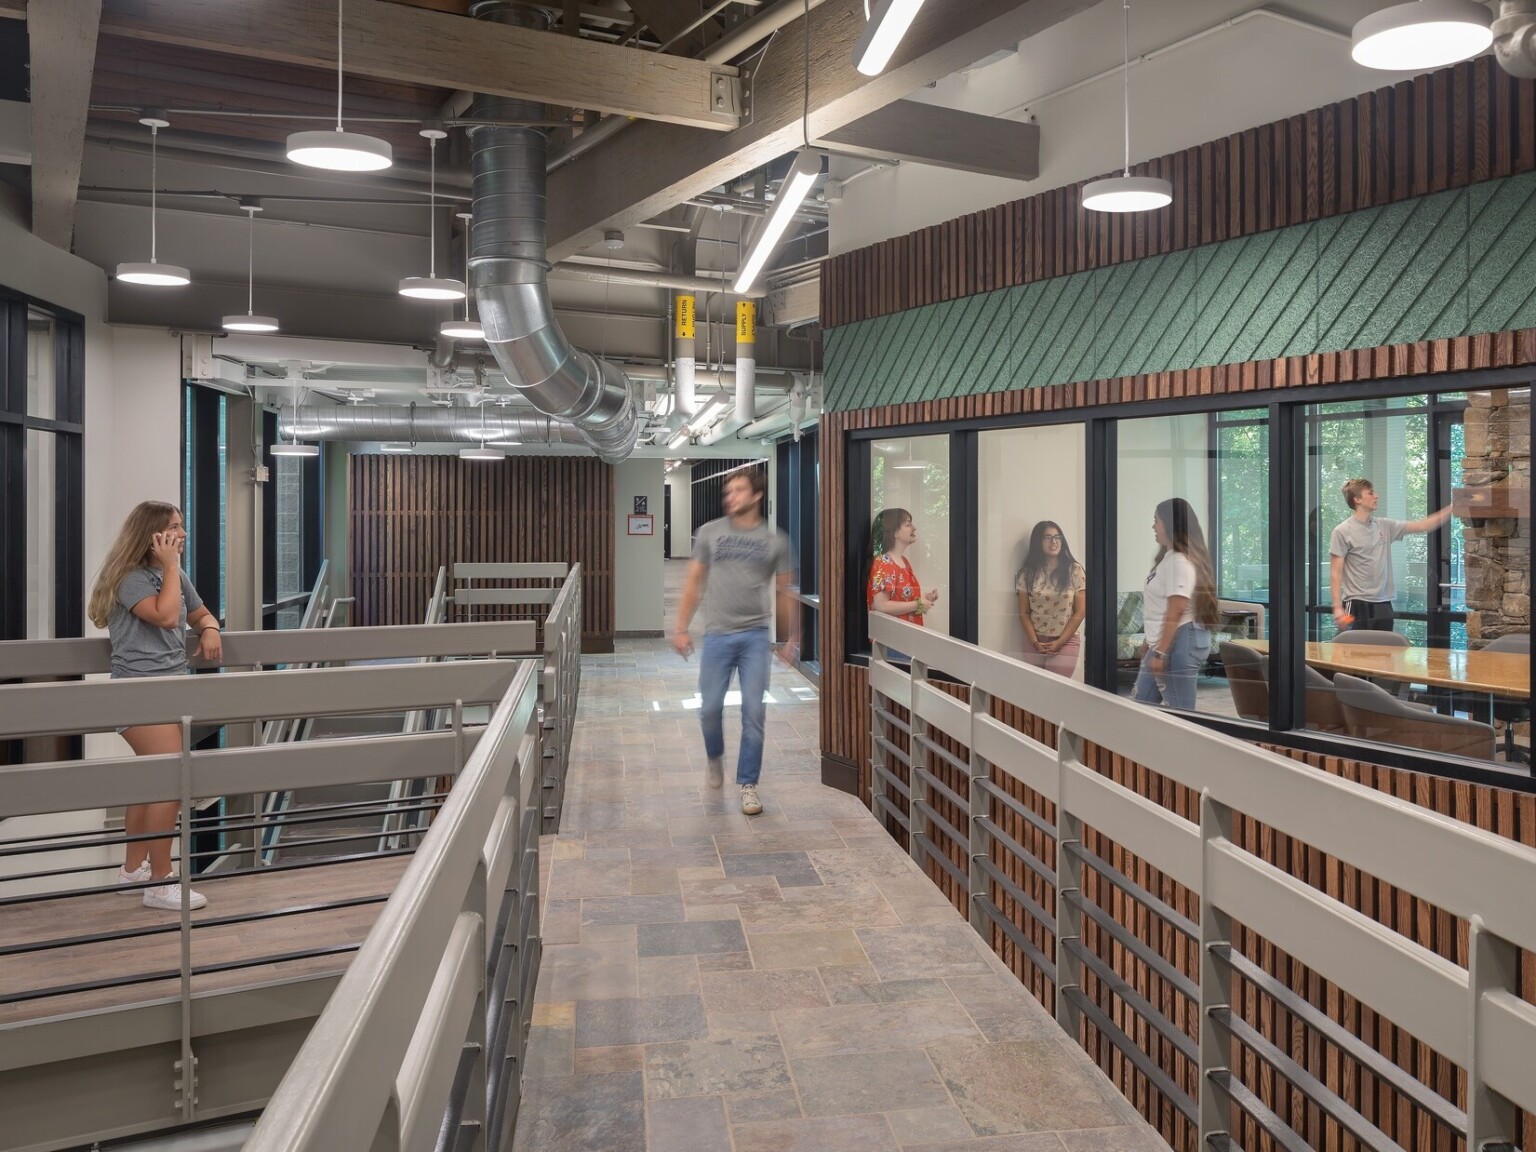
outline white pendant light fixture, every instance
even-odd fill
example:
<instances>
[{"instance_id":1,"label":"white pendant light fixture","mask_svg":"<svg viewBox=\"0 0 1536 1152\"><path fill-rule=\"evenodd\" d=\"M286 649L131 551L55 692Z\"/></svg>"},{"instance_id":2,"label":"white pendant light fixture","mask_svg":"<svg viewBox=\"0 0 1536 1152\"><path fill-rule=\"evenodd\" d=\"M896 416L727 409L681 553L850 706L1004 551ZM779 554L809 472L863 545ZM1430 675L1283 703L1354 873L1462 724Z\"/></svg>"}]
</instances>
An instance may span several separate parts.
<instances>
[{"instance_id":1,"label":"white pendant light fixture","mask_svg":"<svg viewBox=\"0 0 1536 1152\"><path fill-rule=\"evenodd\" d=\"M1475 0L1415 0L1399 3L1366 16L1354 25L1351 54L1356 63L1368 68L1392 71L1430 71L1477 55L1492 45L1492 12Z\"/></svg>"},{"instance_id":2,"label":"white pendant light fixture","mask_svg":"<svg viewBox=\"0 0 1536 1152\"><path fill-rule=\"evenodd\" d=\"M498 449L485 446L461 448L458 454L460 459L479 461L496 461L505 459L505 453Z\"/></svg>"},{"instance_id":3,"label":"white pendant light fixture","mask_svg":"<svg viewBox=\"0 0 1536 1152\"><path fill-rule=\"evenodd\" d=\"M869 0L865 0L866 26L856 42L853 56L857 71L868 76L875 76L882 72L922 6L923 0L877 0L872 14Z\"/></svg>"},{"instance_id":4,"label":"white pendant light fixture","mask_svg":"<svg viewBox=\"0 0 1536 1152\"><path fill-rule=\"evenodd\" d=\"M415 451L413 445L405 443L394 442L382 443L380 450L382 454L411 454Z\"/></svg>"},{"instance_id":5,"label":"white pendant light fixture","mask_svg":"<svg viewBox=\"0 0 1536 1152\"><path fill-rule=\"evenodd\" d=\"M1172 200L1172 185L1167 181L1156 177L1132 176L1130 170L1129 31L1129 16L1130 0L1123 0L1123 79L1124 159L1122 175L1089 182L1084 187L1081 201L1083 209L1111 213L1125 213L1154 210L1168 205Z\"/></svg>"},{"instance_id":6,"label":"white pendant light fixture","mask_svg":"<svg viewBox=\"0 0 1536 1152\"><path fill-rule=\"evenodd\" d=\"M465 249L465 269L464 318L446 321L439 328L440 335L453 338L479 340L484 338L484 331L478 320L470 318L470 302L471 294L468 290L470 246L470 237L472 214L467 212L456 214L464 223Z\"/></svg>"},{"instance_id":7,"label":"white pendant light fixture","mask_svg":"<svg viewBox=\"0 0 1536 1152\"><path fill-rule=\"evenodd\" d=\"M241 209L247 212L249 219L248 242L248 309L246 314L225 315L221 324L227 331L265 333L279 331L278 321L274 317L254 315L253 308L254 228L254 216L262 207L259 200L252 198L241 201Z\"/></svg>"},{"instance_id":8,"label":"white pendant light fixture","mask_svg":"<svg viewBox=\"0 0 1536 1152\"><path fill-rule=\"evenodd\" d=\"M302 443L297 440L299 391L300 377L297 366L290 368L290 385L293 389L293 425L290 442L278 441L270 446L269 451L273 456L298 457L316 457L320 455L320 448L319 444Z\"/></svg>"},{"instance_id":9,"label":"white pendant light fixture","mask_svg":"<svg viewBox=\"0 0 1536 1152\"><path fill-rule=\"evenodd\" d=\"M437 277L435 265L435 151L438 140L446 138L446 132L437 127L428 127L421 130L420 134L429 141L431 160L429 191L429 222L430 254L429 275L424 277L406 277L399 282L399 294L414 299L433 300L458 300L466 297L465 283L457 280Z\"/></svg>"},{"instance_id":10,"label":"white pendant light fixture","mask_svg":"<svg viewBox=\"0 0 1536 1152\"><path fill-rule=\"evenodd\" d=\"M377 171L391 167L393 150L388 142L380 138L344 131L342 114L343 74L342 0L337 0L337 122L334 130L312 130L292 133L287 137L286 153L289 160L300 165L336 171L361 172Z\"/></svg>"},{"instance_id":11,"label":"white pendant light fixture","mask_svg":"<svg viewBox=\"0 0 1536 1152\"><path fill-rule=\"evenodd\" d=\"M738 271L733 284L733 291L738 294L748 294L821 172L822 155L810 147L808 125L810 70L809 0L806 0L804 23L804 97L802 123L804 145L798 153L782 182L772 207L747 256Z\"/></svg>"},{"instance_id":12,"label":"white pendant light fixture","mask_svg":"<svg viewBox=\"0 0 1536 1152\"><path fill-rule=\"evenodd\" d=\"M152 138L151 205L151 253L149 262L122 262L116 268L116 278L127 283L150 286L171 287L185 286L190 283L190 272L185 267L158 263L157 258L157 137L159 128L170 126L168 121L158 115L147 114L139 121L151 129Z\"/></svg>"}]
</instances>

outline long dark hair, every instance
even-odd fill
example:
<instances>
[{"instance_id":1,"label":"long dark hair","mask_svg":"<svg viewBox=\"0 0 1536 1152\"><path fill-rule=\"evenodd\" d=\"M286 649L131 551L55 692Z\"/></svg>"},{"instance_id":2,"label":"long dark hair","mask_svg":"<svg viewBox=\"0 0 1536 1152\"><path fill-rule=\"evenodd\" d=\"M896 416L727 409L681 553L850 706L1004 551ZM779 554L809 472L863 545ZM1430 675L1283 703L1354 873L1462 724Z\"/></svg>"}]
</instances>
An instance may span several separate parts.
<instances>
[{"instance_id":1,"label":"long dark hair","mask_svg":"<svg viewBox=\"0 0 1536 1152\"><path fill-rule=\"evenodd\" d=\"M1217 622L1219 613L1213 564L1197 514L1187 500L1175 496L1156 505L1155 513L1171 543L1160 547L1154 560L1154 569L1170 551L1181 553L1196 567L1196 586L1193 599L1196 620L1209 627Z\"/></svg>"},{"instance_id":2,"label":"long dark hair","mask_svg":"<svg viewBox=\"0 0 1536 1152\"><path fill-rule=\"evenodd\" d=\"M874 518L871 530L871 547L872 559L877 558L889 550L894 541L896 534L904 523L912 519L910 512L901 507L892 507L881 510Z\"/></svg>"},{"instance_id":3,"label":"long dark hair","mask_svg":"<svg viewBox=\"0 0 1536 1152\"><path fill-rule=\"evenodd\" d=\"M1055 521L1042 521L1037 523L1032 531L1027 554L1017 577L1026 591L1032 589L1039 574L1047 569L1043 537L1048 529L1054 528L1061 537L1061 550L1056 571L1049 576L1051 584L1059 591L1066 591L1071 585L1072 570L1077 564L1062 530Z\"/></svg>"}]
</instances>

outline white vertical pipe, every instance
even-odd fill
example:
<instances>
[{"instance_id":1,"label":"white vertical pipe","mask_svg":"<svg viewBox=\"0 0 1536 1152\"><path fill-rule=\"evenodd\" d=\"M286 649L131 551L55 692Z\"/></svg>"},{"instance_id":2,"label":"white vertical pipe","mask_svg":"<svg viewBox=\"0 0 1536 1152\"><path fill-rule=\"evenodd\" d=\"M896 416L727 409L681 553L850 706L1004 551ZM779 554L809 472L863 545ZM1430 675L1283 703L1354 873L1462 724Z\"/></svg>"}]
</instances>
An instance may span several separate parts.
<instances>
[{"instance_id":1,"label":"white vertical pipe","mask_svg":"<svg viewBox=\"0 0 1536 1152\"><path fill-rule=\"evenodd\" d=\"M695 296L690 293L676 295L674 312L675 412L684 418L694 415L697 410L695 387L696 359L695 336Z\"/></svg>"},{"instance_id":2,"label":"white vertical pipe","mask_svg":"<svg viewBox=\"0 0 1536 1152\"><path fill-rule=\"evenodd\" d=\"M756 419L755 406L755 303L749 300L741 300L736 305L736 399L733 421L743 425L750 423Z\"/></svg>"}]
</instances>

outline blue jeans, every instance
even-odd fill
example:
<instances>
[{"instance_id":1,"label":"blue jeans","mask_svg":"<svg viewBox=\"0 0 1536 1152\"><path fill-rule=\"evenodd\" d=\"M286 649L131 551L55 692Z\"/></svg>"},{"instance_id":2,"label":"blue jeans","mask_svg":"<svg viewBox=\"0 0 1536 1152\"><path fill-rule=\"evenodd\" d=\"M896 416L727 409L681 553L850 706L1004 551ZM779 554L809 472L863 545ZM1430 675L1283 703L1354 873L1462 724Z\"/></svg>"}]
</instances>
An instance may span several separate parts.
<instances>
[{"instance_id":1,"label":"blue jeans","mask_svg":"<svg viewBox=\"0 0 1536 1152\"><path fill-rule=\"evenodd\" d=\"M1173 643L1165 658L1164 671L1158 676L1149 671L1147 663L1151 656L1151 647L1143 658L1135 686L1134 698L1139 702L1193 711L1195 707L1196 683L1198 674L1209 654L1211 645L1210 631L1198 623L1186 623L1177 629Z\"/></svg>"},{"instance_id":2,"label":"blue jeans","mask_svg":"<svg viewBox=\"0 0 1536 1152\"><path fill-rule=\"evenodd\" d=\"M760 778L764 740L765 708L764 695L768 687L771 657L769 629L765 627L726 633L706 633L703 642L700 666L701 723L707 756L714 760L724 756L723 709L733 670L737 673L741 692L742 731L737 770L737 784L754 786Z\"/></svg>"}]
</instances>

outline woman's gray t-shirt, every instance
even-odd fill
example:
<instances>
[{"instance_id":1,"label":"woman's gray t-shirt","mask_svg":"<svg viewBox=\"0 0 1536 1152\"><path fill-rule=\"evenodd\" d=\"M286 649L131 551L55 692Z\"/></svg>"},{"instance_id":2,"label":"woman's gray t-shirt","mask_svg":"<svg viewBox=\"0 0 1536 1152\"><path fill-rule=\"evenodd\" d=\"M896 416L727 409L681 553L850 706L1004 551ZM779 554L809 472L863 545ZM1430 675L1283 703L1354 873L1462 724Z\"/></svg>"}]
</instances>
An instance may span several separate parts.
<instances>
[{"instance_id":1,"label":"woman's gray t-shirt","mask_svg":"<svg viewBox=\"0 0 1536 1152\"><path fill-rule=\"evenodd\" d=\"M112 677L125 678L167 675L185 672L188 666L185 644L187 614L203 607L203 602L185 572L181 570L182 603L175 628L162 628L141 619L133 613L132 607L147 597L157 597L163 586L163 572L160 568L142 567L130 571L118 585L116 602L109 617L108 628L112 649Z\"/></svg>"}]
</instances>

